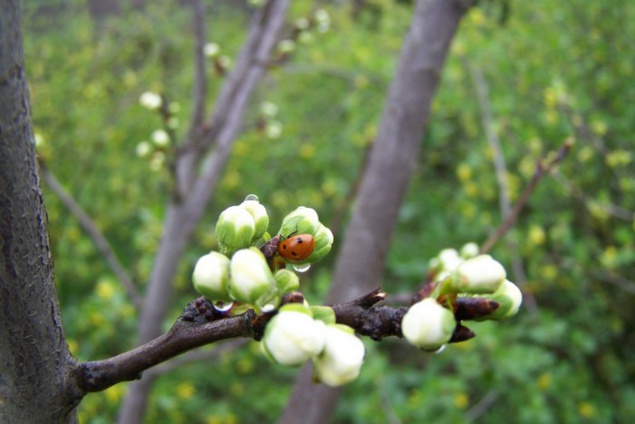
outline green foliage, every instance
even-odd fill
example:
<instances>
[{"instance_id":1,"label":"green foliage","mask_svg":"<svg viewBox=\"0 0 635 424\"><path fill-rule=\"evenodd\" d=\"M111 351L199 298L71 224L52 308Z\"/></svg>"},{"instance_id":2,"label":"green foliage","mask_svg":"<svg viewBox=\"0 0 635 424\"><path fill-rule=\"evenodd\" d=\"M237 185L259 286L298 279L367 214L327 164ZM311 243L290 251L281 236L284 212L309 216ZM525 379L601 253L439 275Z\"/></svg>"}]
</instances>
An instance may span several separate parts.
<instances>
[{"instance_id":1,"label":"green foliage","mask_svg":"<svg viewBox=\"0 0 635 424\"><path fill-rule=\"evenodd\" d=\"M427 270L427 260L444 247L458 247L468 241L482 242L500 222L499 191L470 68L481 70L487 82L494 124L500 138L508 170L508 194L514 203L534 172L536 161L559 147L566 138L576 139L572 151L553 176L542 180L510 236L516 247L501 240L492 253L510 270L517 251L528 278L524 284L509 271L538 309L523 308L513 322L475 324L476 340L450 347L440 355L425 355L398 339L377 344L366 340L367 358L359 380L344 389L346 400L337 407L337 422L516 422L631 422L635 417L633 307L635 179L631 123L635 122L632 46L635 7L624 0L588 3L581 0L523 2L510 0L508 18L501 23L501 2L483 2L466 17L448 59L417 169L392 245L383 288L391 293L416 289ZM80 5L51 17L25 9L25 52L40 156L97 223L143 291L160 235L169 182L164 167L154 171L149 158L136 156L136 146L164 125L158 115L139 106L138 97L145 91L159 92L178 104L176 137L183 135L191 108L192 64L188 11L166 2L155 2L142 12L133 12L96 24ZM299 43L290 59L271 71L261 85L219 187L179 272L173 317L195 295L190 283L191 270L201 252L215 247L212 228L221 209L255 191L267 206L272 222L280 222L291 206L300 204L317 209L327 226L341 211L362 162L364 149L372 141L412 7L405 1L377 0L332 6L330 32L311 31L311 42ZM224 354L209 363L192 363L160 377L151 399L147 422L274 422L284 405L296 372L268 364L254 344ZM136 311L87 236L50 191L45 190L59 293L68 340L79 359L98 359L134 346ZM210 13L210 40L221 45L221 53L232 58L244 37L248 17L241 8L220 5ZM80 407L81 422L112 422L126 387L121 385L87 397ZM310 301L318 303L328 289L332 259L326 259L300 281ZM282 132L274 138L259 126L261 102L276 103ZM314 11L313 1L293 1L291 22ZM215 93L223 79L210 70L211 90Z\"/></svg>"}]
</instances>

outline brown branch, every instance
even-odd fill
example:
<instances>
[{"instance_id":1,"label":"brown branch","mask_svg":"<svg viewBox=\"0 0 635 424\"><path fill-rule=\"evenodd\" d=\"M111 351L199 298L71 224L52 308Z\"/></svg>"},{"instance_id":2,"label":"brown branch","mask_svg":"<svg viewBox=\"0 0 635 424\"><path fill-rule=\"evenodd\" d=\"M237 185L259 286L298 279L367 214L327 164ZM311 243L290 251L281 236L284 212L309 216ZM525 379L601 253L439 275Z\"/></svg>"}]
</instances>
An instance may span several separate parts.
<instances>
[{"instance_id":1,"label":"brown branch","mask_svg":"<svg viewBox=\"0 0 635 424\"><path fill-rule=\"evenodd\" d=\"M104 360L84 362L77 365L75 372L76 383L79 390L84 393L101 391L120 382L140 379L143 372L152 367L195 348L220 341L239 337L250 338L258 341L262 339L266 325L278 311L257 315L252 309L238 316L231 316L230 311L222 312L216 310L210 302L203 298L199 298L188 304L171 329L157 338L134 349ZM386 295L378 289L353 301L331 306L335 313L337 322L354 328L358 334L367 336L376 341L389 336L402 337L401 322L408 309L407 307L376 306L377 303L383 301ZM485 299L471 298L458 298L455 315L458 320L467 320L488 314L498 307L497 303ZM218 356L218 352L211 356L209 351L167 363L161 368L149 373L155 376L173 369L186 362ZM474 333L466 327L459 323L450 343L455 343L474 337ZM298 292L293 292L283 298L283 303L301 303L305 298Z\"/></svg>"},{"instance_id":2,"label":"brown branch","mask_svg":"<svg viewBox=\"0 0 635 424\"><path fill-rule=\"evenodd\" d=\"M49 187L57 196L70 213L75 217L91 239L98 250L119 280L132 303L138 308L142 303L141 298L132 280L117 257L110 244L91 218L62 186L53 173L47 168L43 162L40 162L41 173L42 177Z\"/></svg>"},{"instance_id":3,"label":"brown branch","mask_svg":"<svg viewBox=\"0 0 635 424\"><path fill-rule=\"evenodd\" d=\"M564 143L553 158L547 161L542 159L537 163L535 171L529 183L524 190L515 206L495 232L488 238L481 248L481 253L488 253L495 244L514 224L520 212L525 205L541 179L546 175L560 162L566 157L573 143L569 138Z\"/></svg>"}]
</instances>

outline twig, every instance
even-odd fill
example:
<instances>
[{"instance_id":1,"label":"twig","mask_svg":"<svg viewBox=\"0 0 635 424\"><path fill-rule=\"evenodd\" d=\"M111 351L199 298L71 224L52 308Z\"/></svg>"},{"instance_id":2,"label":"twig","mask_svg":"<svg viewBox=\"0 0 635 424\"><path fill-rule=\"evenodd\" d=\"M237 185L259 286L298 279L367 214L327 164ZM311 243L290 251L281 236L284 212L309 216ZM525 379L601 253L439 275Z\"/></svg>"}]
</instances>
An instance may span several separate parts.
<instances>
[{"instance_id":1,"label":"twig","mask_svg":"<svg viewBox=\"0 0 635 424\"><path fill-rule=\"evenodd\" d=\"M489 99L487 83L480 68L473 67L467 58L463 57L464 64L469 71L475 86L479 108L481 112L481 119L486 135L487 140L493 152L495 171L499 189L499 205L501 216L505 217L509 215L511 208L511 200L509 196L509 187L505 159L498 134L493 124L493 116ZM514 281L522 288L527 279L523 262L518 250L518 243L515 237L511 238L507 237L507 244L512 252L512 266L514 273ZM525 304L530 311L537 312L537 303L535 297L532 293L525 290Z\"/></svg>"},{"instance_id":2,"label":"twig","mask_svg":"<svg viewBox=\"0 0 635 424\"><path fill-rule=\"evenodd\" d=\"M527 202L529 198L535 189L539 181L547 174L560 162L566 157L573 143L569 138L564 143L553 158L548 161L543 160L538 161L535 171L529 183L526 187L513 209L507 216L503 222L491 236L487 240L481 248L481 253L487 253L494 245L514 224L520 212Z\"/></svg>"},{"instance_id":3,"label":"twig","mask_svg":"<svg viewBox=\"0 0 635 424\"><path fill-rule=\"evenodd\" d=\"M47 168L43 162L40 162L40 168L43 179L68 210L78 221L89 236L105 260L119 280L132 303L139 308L142 302L141 298L134 284L105 237L95 224L91 218L71 196L65 190L52 172Z\"/></svg>"},{"instance_id":4,"label":"twig","mask_svg":"<svg viewBox=\"0 0 635 424\"><path fill-rule=\"evenodd\" d=\"M466 412L465 416L468 421L474 421L478 419L482 415L497 401L500 395L497 391L491 390L479 401L476 405Z\"/></svg>"}]
</instances>

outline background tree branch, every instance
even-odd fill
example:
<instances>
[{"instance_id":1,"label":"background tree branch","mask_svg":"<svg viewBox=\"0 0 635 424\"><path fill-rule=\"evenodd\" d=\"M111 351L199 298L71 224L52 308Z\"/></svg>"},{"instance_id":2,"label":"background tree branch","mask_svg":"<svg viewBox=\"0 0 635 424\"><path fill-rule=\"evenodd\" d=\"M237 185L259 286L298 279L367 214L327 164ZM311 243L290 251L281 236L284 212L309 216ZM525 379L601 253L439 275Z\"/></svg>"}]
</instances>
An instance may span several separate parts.
<instances>
[{"instance_id":1,"label":"background tree branch","mask_svg":"<svg viewBox=\"0 0 635 424\"><path fill-rule=\"evenodd\" d=\"M380 285L383 274L385 260L397 221L398 214L417 160L425 126L429 117L432 100L437 89L445 59L459 22L472 3L458 0L418 0L416 4L410 28L405 40L398 67L390 86L380 123L377 137L374 143L355 207L336 262L333 281L326 302L341 301L354 298ZM305 423L329 423L341 390L313 384L311 367L307 364L298 376L294 389L280 422L289 424L301 421Z\"/></svg>"},{"instance_id":2,"label":"background tree branch","mask_svg":"<svg viewBox=\"0 0 635 424\"><path fill-rule=\"evenodd\" d=\"M216 100L215 109L210 122L197 125L198 112L193 114L192 130L180 146L175 169L176 184L178 195L171 199L166 209L163 234L155 260L140 316L138 336L140 344L146 343L159 336L168 310L172 292L172 282L187 242L200 219L222 173L233 143L242 126L244 112L254 89L265 70L264 65L276 43L283 26L289 0L271 0L254 12L249 37L242 48L235 65L227 77ZM126 424L140 421L146 408L148 394L153 381L151 376L130 385L119 415L119 423ZM202 21L197 21L196 30L199 38L204 33ZM200 54L198 41L195 54ZM198 13L200 9L195 7L193 13ZM197 174L202 166L202 172Z\"/></svg>"}]
</instances>

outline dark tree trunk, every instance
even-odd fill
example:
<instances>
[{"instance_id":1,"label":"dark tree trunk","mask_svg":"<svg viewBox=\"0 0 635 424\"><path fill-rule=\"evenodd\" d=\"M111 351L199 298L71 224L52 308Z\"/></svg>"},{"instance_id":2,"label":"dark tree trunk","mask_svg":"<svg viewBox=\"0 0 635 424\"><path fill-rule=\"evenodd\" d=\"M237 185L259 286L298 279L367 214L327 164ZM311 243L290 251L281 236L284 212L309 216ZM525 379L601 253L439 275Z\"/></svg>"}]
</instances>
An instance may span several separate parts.
<instances>
[{"instance_id":1,"label":"dark tree trunk","mask_svg":"<svg viewBox=\"0 0 635 424\"><path fill-rule=\"evenodd\" d=\"M76 401L69 390L69 375L74 363L64 337L54 283L53 265L48 236L48 224L39 183L30 115L30 102L25 70L20 26L21 20L20 2L16 0L0 0L0 115L0 423L51 423L76 421L74 407Z\"/></svg>"},{"instance_id":2,"label":"dark tree trunk","mask_svg":"<svg viewBox=\"0 0 635 424\"><path fill-rule=\"evenodd\" d=\"M396 224L399 211L415 166L434 95L437 89L445 59L460 20L471 5L473 1L449 0L419 0L416 5L409 32L405 40L399 65L389 90L378 132L351 219L337 261L332 286L326 303L342 302L356 298L380 286L383 276L385 260ZM306 365L299 376L288 404L280 423L325 423L330 421L340 394L339 390L312 383L310 366Z\"/></svg>"}]
</instances>

